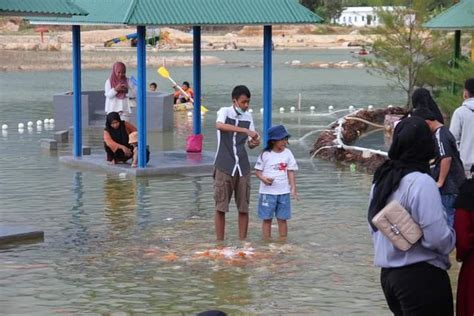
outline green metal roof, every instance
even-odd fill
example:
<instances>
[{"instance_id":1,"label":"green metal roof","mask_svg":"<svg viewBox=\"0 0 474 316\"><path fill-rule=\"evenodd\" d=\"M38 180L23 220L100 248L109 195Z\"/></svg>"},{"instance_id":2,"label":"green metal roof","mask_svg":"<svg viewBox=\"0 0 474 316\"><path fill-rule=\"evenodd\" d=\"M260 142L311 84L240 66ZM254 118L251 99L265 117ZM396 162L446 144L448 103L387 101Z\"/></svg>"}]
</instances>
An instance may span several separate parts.
<instances>
[{"instance_id":1,"label":"green metal roof","mask_svg":"<svg viewBox=\"0 0 474 316\"><path fill-rule=\"evenodd\" d=\"M89 16L74 16L70 18L31 18L32 23L41 24L106 24L171 26L184 25L260 25L283 24L299 24L318 23L324 20L304 7L296 0L102 0L98 1L86 0L73 0L73 2L89 12Z\"/></svg>"},{"instance_id":2,"label":"green metal roof","mask_svg":"<svg viewBox=\"0 0 474 316\"><path fill-rule=\"evenodd\" d=\"M0 0L0 15L22 15L59 16L87 15L88 13L80 7L74 4L69 0Z\"/></svg>"},{"instance_id":3,"label":"green metal roof","mask_svg":"<svg viewBox=\"0 0 474 316\"><path fill-rule=\"evenodd\" d=\"M463 0L442 13L432 19L423 25L424 27L432 29L445 30L459 30L474 29L474 0Z\"/></svg>"}]
</instances>

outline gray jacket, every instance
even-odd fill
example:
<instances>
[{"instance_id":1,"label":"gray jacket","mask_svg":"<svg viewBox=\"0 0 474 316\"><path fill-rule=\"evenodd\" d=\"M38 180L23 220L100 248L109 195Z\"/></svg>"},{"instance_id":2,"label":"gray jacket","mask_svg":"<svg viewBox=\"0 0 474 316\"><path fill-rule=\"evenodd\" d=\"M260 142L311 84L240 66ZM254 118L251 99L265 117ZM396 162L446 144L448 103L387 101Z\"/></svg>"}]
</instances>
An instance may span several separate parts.
<instances>
[{"instance_id":1,"label":"gray jacket","mask_svg":"<svg viewBox=\"0 0 474 316\"><path fill-rule=\"evenodd\" d=\"M455 111L452 118L450 126L450 131L455 138L459 148L460 156L466 171L470 170L471 166L474 165L474 98L470 98L465 100L462 105L457 109Z\"/></svg>"},{"instance_id":2,"label":"gray jacket","mask_svg":"<svg viewBox=\"0 0 474 316\"><path fill-rule=\"evenodd\" d=\"M435 182L429 175L418 172L412 172L403 177L397 190L395 190L387 202L389 202L394 199L400 202L411 214L415 222L419 224L423 232L422 238L407 251L398 250L379 230L375 232L369 227L371 231L374 245L374 262L376 266L386 268L401 267L420 262L425 262L445 270L450 269L449 255L455 246L455 231L447 224L446 215L441 200L440 192Z\"/></svg>"}]
</instances>

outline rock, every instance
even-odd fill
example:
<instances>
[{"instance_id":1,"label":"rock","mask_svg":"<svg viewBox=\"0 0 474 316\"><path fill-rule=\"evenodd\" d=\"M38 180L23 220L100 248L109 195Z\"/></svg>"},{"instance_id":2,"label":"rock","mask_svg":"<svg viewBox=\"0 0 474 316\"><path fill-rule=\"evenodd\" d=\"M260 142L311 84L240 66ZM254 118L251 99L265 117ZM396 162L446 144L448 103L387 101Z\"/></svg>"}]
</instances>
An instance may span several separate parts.
<instances>
[{"instance_id":1,"label":"rock","mask_svg":"<svg viewBox=\"0 0 474 316\"><path fill-rule=\"evenodd\" d=\"M312 155L316 154L319 158L331 161L338 161L347 165L355 164L358 170L364 170L368 172L374 172L387 158L380 155L374 154L369 151L345 150L341 148L336 148L336 136L333 131L339 124L334 123L329 131L322 132L316 141L310 153ZM405 115L406 109L395 107L385 109L378 109L371 111L362 110L353 116L379 124L382 124L386 115ZM343 125L343 130L342 137L345 143L349 145L356 141L359 136L368 129L368 125L360 121L352 120L347 120ZM320 149L324 147L326 149Z\"/></svg>"},{"instance_id":2,"label":"rock","mask_svg":"<svg viewBox=\"0 0 474 316\"><path fill-rule=\"evenodd\" d=\"M93 45L86 45L83 47L83 51L95 51L96 49L97 48Z\"/></svg>"},{"instance_id":3,"label":"rock","mask_svg":"<svg viewBox=\"0 0 474 316\"><path fill-rule=\"evenodd\" d=\"M342 68L353 68L354 65L349 63L344 63L339 66Z\"/></svg>"},{"instance_id":4,"label":"rock","mask_svg":"<svg viewBox=\"0 0 474 316\"><path fill-rule=\"evenodd\" d=\"M359 30L358 31L357 29L349 33L351 35L360 35L361 34Z\"/></svg>"},{"instance_id":5,"label":"rock","mask_svg":"<svg viewBox=\"0 0 474 316\"><path fill-rule=\"evenodd\" d=\"M19 45L15 43L7 43L4 48L7 50L18 50Z\"/></svg>"},{"instance_id":6,"label":"rock","mask_svg":"<svg viewBox=\"0 0 474 316\"><path fill-rule=\"evenodd\" d=\"M44 43L39 43L38 45L38 49L41 50L47 50L48 48L48 44Z\"/></svg>"},{"instance_id":7,"label":"rock","mask_svg":"<svg viewBox=\"0 0 474 316\"><path fill-rule=\"evenodd\" d=\"M54 41L47 43L47 50L50 51L60 51L61 49L61 43Z\"/></svg>"},{"instance_id":8,"label":"rock","mask_svg":"<svg viewBox=\"0 0 474 316\"><path fill-rule=\"evenodd\" d=\"M365 66L366 65L362 63L358 63L354 66L357 68L364 68Z\"/></svg>"},{"instance_id":9,"label":"rock","mask_svg":"<svg viewBox=\"0 0 474 316\"><path fill-rule=\"evenodd\" d=\"M20 25L15 23L12 21L8 21L2 29L13 32L15 32L19 31Z\"/></svg>"},{"instance_id":10,"label":"rock","mask_svg":"<svg viewBox=\"0 0 474 316\"><path fill-rule=\"evenodd\" d=\"M228 42L230 43L226 43L224 46L224 49L227 50L237 50L238 48L235 42Z\"/></svg>"},{"instance_id":11,"label":"rock","mask_svg":"<svg viewBox=\"0 0 474 316\"><path fill-rule=\"evenodd\" d=\"M39 48L39 44L35 43L26 43L25 46L25 50L32 51L37 51Z\"/></svg>"},{"instance_id":12,"label":"rock","mask_svg":"<svg viewBox=\"0 0 474 316\"><path fill-rule=\"evenodd\" d=\"M396 122L400 120L403 116L404 115L390 114L386 114L384 120L384 126L386 131L392 131L394 128Z\"/></svg>"},{"instance_id":13,"label":"rock","mask_svg":"<svg viewBox=\"0 0 474 316\"><path fill-rule=\"evenodd\" d=\"M362 158L367 159L371 158L372 156L372 152L371 152L368 150L364 150L362 153Z\"/></svg>"},{"instance_id":14,"label":"rock","mask_svg":"<svg viewBox=\"0 0 474 316\"><path fill-rule=\"evenodd\" d=\"M329 68L329 64L327 63L322 63L324 64L320 64L319 67L320 68Z\"/></svg>"},{"instance_id":15,"label":"rock","mask_svg":"<svg viewBox=\"0 0 474 316\"><path fill-rule=\"evenodd\" d=\"M292 67L293 66L301 65L301 61L299 60L292 60L291 63Z\"/></svg>"}]
</instances>

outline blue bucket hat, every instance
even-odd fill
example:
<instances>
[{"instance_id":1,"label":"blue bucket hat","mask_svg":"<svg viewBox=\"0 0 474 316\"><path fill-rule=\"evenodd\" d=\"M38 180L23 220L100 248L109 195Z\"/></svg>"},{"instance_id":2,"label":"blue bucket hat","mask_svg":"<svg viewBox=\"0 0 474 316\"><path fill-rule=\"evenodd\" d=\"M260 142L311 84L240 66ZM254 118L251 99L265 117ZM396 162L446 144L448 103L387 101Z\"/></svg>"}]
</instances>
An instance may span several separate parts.
<instances>
[{"instance_id":1,"label":"blue bucket hat","mask_svg":"<svg viewBox=\"0 0 474 316\"><path fill-rule=\"evenodd\" d=\"M268 131L268 141L276 141L281 140L288 137L288 138L292 136L287 132L287 131L283 125L278 125L271 127Z\"/></svg>"}]
</instances>

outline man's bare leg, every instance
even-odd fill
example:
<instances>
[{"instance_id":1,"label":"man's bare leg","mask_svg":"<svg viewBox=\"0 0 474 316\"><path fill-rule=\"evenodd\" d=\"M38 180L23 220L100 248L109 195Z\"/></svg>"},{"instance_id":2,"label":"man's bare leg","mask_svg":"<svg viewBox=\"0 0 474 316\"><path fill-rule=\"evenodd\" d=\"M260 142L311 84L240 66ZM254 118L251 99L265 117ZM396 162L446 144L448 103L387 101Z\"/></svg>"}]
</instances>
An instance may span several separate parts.
<instances>
[{"instance_id":1,"label":"man's bare leg","mask_svg":"<svg viewBox=\"0 0 474 316\"><path fill-rule=\"evenodd\" d=\"M216 237L217 241L222 241L224 240L225 228L225 212L216 211L215 214L215 225Z\"/></svg>"},{"instance_id":2,"label":"man's bare leg","mask_svg":"<svg viewBox=\"0 0 474 316\"><path fill-rule=\"evenodd\" d=\"M239 237L241 240L245 240L247 238L247 234L249 221L249 217L248 213L240 212L238 212L239 235Z\"/></svg>"}]
</instances>

